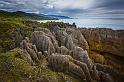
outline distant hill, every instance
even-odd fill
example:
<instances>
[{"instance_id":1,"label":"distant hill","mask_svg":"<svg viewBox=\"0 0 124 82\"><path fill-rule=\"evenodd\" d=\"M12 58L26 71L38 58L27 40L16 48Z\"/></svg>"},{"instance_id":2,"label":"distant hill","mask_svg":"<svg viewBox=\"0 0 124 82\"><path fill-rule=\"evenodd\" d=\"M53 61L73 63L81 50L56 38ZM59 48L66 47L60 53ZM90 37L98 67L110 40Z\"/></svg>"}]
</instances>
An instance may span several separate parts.
<instances>
[{"instance_id":1,"label":"distant hill","mask_svg":"<svg viewBox=\"0 0 124 82\"><path fill-rule=\"evenodd\" d=\"M43 16L37 14L31 13L27 13L20 11L15 12L11 12L0 10L0 17L4 17L9 18L16 17L20 18L18 17L23 18L29 19L40 20L46 20L55 19L55 18L44 16Z\"/></svg>"}]
</instances>

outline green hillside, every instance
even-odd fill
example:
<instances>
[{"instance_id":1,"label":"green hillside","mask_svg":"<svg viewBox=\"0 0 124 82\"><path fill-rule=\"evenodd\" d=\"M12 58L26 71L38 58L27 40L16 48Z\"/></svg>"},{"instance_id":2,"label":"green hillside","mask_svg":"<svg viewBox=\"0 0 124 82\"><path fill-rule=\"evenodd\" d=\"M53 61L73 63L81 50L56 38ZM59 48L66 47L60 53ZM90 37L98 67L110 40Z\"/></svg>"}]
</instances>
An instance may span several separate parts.
<instances>
[{"instance_id":1,"label":"green hillside","mask_svg":"<svg viewBox=\"0 0 124 82\"><path fill-rule=\"evenodd\" d=\"M50 18L45 16L41 16L33 13L26 13L21 11L13 12L9 12L0 10L0 17L9 18L18 18L16 17L21 18L27 19L40 20L51 20L55 18Z\"/></svg>"}]
</instances>

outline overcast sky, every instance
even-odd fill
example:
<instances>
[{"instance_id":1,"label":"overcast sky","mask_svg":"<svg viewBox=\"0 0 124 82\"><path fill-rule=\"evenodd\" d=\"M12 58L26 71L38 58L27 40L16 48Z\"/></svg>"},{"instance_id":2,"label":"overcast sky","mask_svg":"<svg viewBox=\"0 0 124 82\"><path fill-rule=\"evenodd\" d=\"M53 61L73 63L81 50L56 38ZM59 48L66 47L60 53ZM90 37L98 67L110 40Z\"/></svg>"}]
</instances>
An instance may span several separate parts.
<instances>
[{"instance_id":1,"label":"overcast sky","mask_svg":"<svg viewBox=\"0 0 124 82\"><path fill-rule=\"evenodd\" d=\"M0 8L1 10L14 11L23 11L33 13L40 13L47 14L64 15L74 17L82 18L87 17L110 17L108 18L114 17L118 17L122 18L123 17L124 19L124 0L0 0Z\"/></svg>"}]
</instances>

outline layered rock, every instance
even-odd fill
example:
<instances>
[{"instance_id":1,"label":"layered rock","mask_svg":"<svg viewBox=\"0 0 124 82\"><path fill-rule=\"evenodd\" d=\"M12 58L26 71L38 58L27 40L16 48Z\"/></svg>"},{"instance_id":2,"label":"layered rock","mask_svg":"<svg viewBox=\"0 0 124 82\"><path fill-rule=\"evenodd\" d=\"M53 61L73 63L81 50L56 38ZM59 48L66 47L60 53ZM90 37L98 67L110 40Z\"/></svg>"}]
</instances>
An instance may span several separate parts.
<instances>
[{"instance_id":1,"label":"layered rock","mask_svg":"<svg viewBox=\"0 0 124 82\"><path fill-rule=\"evenodd\" d=\"M48 60L49 66L53 68L54 70L63 72L71 74L73 74L78 77L82 79L84 81L86 81L91 82L92 80L88 69L86 64L73 59L70 55L66 55L56 54L52 54L52 55L48 57Z\"/></svg>"},{"instance_id":2,"label":"layered rock","mask_svg":"<svg viewBox=\"0 0 124 82\"><path fill-rule=\"evenodd\" d=\"M116 30L101 28L102 29L96 28L97 29L93 28L89 29L83 28L81 29L80 29L82 33L85 37L89 44L90 50L90 55L93 60L98 63L104 64L110 66L111 66L116 69L122 72L124 72L124 59L123 61L124 55L124 37L123 39L124 31L122 30Z\"/></svg>"},{"instance_id":3,"label":"layered rock","mask_svg":"<svg viewBox=\"0 0 124 82\"><path fill-rule=\"evenodd\" d=\"M80 47L74 47L76 48L72 50L72 54L71 54L73 58L79 61L86 63L89 69L91 70L93 65L92 61L90 59L86 50L84 50Z\"/></svg>"},{"instance_id":4,"label":"layered rock","mask_svg":"<svg viewBox=\"0 0 124 82\"><path fill-rule=\"evenodd\" d=\"M35 65L35 63L39 62L39 60L43 58L42 52L38 52L36 46L29 42L29 38L27 37L26 36L25 40L23 40L20 44L20 48L15 48L17 49L11 50L13 51L19 54L20 54L20 55L23 59L28 61L31 65Z\"/></svg>"},{"instance_id":5,"label":"layered rock","mask_svg":"<svg viewBox=\"0 0 124 82\"><path fill-rule=\"evenodd\" d=\"M34 65L41 61L45 55L46 59L47 58L48 63L47 63L49 68L56 72L62 72L71 76L77 77L85 82L94 82L92 81L100 82L98 81L102 82L101 80L103 77L104 74L105 80L109 81L111 78L109 79L107 79L108 76L103 72L102 74L97 70L95 65L91 60L89 57L88 53L89 51L89 47L87 42L84 37L78 29L72 28L65 28L49 29L51 30L44 28L37 29L32 33L30 39L26 37L25 40L22 41L20 45L20 48L15 50L17 52L21 55L23 59L27 60L31 65ZM47 67L46 64L45 67ZM108 81L104 81L106 82Z\"/></svg>"},{"instance_id":6,"label":"layered rock","mask_svg":"<svg viewBox=\"0 0 124 82\"><path fill-rule=\"evenodd\" d=\"M62 28L60 29L53 30L55 29L50 30L53 32L54 32L56 39L58 40L59 46L64 46L71 50L74 49L74 46L78 46L84 49L84 50L88 50L89 48L88 44L84 37L81 33L81 32L75 29L69 28Z\"/></svg>"},{"instance_id":7,"label":"layered rock","mask_svg":"<svg viewBox=\"0 0 124 82\"><path fill-rule=\"evenodd\" d=\"M124 32L122 31L115 30L109 29L103 29L105 28L101 29L103 28L99 29L100 28L96 29L98 28L94 29L96 28L93 28L89 29L80 29L83 35L84 35L88 42L90 47L90 49L95 50L97 50L101 52L106 52L110 53L114 55L117 55L123 57L124 55L124 50L123 39L124 41L123 34Z\"/></svg>"},{"instance_id":8,"label":"layered rock","mask_svg":"<svg viewBox=\"0 0 124 82\"><path fill-rule=\"evenodd\" d=\"M36 46L38 50L38 51L42 51L44 54L46 50L48 52L48 56L49 55L55 52L55 49L53 44L50 38L51 37L46 36L44 32L40 31L36 31L31 35L31 39L30 39L32 44L36 45Z\"/></svg>"},{"instance_id":9,"label":"layered rock","mask_svg":"<svg viewBox=\"0 0 124 82\"><path fill-rule=\"evenodd\" d=\"M48 58L49 67L56 71L63 72L67 74L72 75L81 79L82 79L83 82L91 82L96 81L100 82L98 81L103 82L113 82L113 81L112 77L108 74L105 73L101 71L100 72L96 70L96 66L93 66L92 70L89 70L88 66L87 68L87 64L74 59L69 55L65 55L54 53L56 54L53 54L50 56Z\"/></svg>"}]
</instances>

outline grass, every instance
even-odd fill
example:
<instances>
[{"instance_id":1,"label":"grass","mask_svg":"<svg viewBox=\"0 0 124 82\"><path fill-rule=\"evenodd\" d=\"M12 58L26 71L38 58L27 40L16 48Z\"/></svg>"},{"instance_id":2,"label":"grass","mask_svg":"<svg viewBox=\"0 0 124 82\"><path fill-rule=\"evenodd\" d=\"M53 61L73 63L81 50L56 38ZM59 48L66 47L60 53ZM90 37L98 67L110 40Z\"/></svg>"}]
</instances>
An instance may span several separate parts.
<instances>
[{"instance_id":1,"label":"grass","mask_svg":"<svg viewBox=\"0 0 124 82\"><path fill-rule=\"evenodd\" d=\"M13 34L15 37L18 33L19 36L20 32L26 31L24 33L28 32L29 34L31 31L31 27L30 27L25 24L24 25L24 21L27 21L25 19L21 18L12 18L14 17L9 18L1 17L0 15L0 52L5 52L12 49L16 46L18 45L16 45L16 41L15 41L13 36L12 38ZM16 30L19 29L21 30L17 32Z\"/></svg>"},{"instance_id":2,"label":"grass","mask_svg":"<svg viewBox=\"0 0 124 82\"><path fill-rule=\"evenodd\" d=\"M34 74L34 71L32 66L31 66L25 61L19 58L11 57L0 56L0 82L9 82L7 81L12 82L16 82L21 80L27 78L27 79Z\"/></svg>"},{"instance_id":3,"label":"grass","mask_svg":"<svg viewBox=\"0 0 124 82\"><path fill-rule=\"evenodd\" d=\"M9 57L15 57L19 55L15 52L7 52L5 53L0 53L0 56Z\"/></svg>"}]
</instances>

